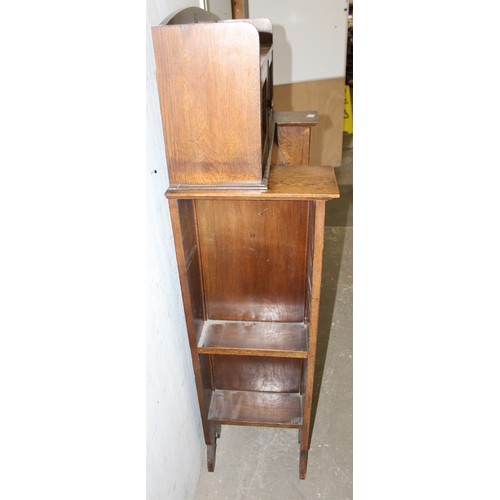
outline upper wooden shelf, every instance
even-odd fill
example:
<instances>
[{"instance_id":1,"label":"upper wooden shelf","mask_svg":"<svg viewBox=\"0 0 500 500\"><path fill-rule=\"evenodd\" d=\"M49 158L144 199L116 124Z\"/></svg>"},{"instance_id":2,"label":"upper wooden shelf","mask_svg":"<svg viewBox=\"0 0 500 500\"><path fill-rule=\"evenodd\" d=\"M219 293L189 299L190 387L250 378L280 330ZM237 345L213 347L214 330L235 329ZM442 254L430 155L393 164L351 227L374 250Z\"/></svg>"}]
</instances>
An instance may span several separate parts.
<instances>
[{"instance_id":1,"label":"upper wooden shelf","mask_svg":"<svg viewBox=\"0 0 500 500\"><path fill-rule=\"evenodd\" d=\"M198 352L204 354L251 355L298 358L307 358L307 326L303 323L263 322L253 322L206 320L198 345Z\"/></svg>"},{"instance_id":2,"label":"upper wooden shelf","mask_svg":"<svg viewBox=\"0 0 500 500\"><path fill-rule=\"evenodd\" d=\"M275 199L296 200L327 200L341 197L339 191L333 167L323 166L272 166L270 172L268 189L264 191L233 189L215 189L211 190L201 189L180 189L172 184L166 192L166 197L170 199L243 199L271 200Z\"/></svg>"}]
</instances>

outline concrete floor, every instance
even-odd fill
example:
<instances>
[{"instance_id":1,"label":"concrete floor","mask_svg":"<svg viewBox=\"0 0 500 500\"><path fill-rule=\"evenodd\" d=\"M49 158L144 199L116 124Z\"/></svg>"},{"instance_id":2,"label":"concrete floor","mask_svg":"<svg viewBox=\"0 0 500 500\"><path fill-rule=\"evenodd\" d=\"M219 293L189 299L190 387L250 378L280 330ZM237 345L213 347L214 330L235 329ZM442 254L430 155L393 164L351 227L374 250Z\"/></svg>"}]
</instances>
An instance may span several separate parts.
<instances>
[{"instance_id":1,"label":"concrete floor","mask_svg":"<svg viewBox=\"0 0 500 500\"><path fill-rule=\"evenodd\" d=\"M222 426L221 438L218 440L215 471L210 473L202 467L195 500L238 500L242 499L285 500L321 498L331 500L352 500L352 413L352 298L353 280L352 257L353 231L352 200L353 196L352 175L352 136L345 136L344 141L343 162L341 167L335 169L342 198L327 202L325 237L325 243L315 387L315 398L313 402L313 428L306 480L298 480L299 447L297 430L257 427Z\"/></svg>"}]
</instances>

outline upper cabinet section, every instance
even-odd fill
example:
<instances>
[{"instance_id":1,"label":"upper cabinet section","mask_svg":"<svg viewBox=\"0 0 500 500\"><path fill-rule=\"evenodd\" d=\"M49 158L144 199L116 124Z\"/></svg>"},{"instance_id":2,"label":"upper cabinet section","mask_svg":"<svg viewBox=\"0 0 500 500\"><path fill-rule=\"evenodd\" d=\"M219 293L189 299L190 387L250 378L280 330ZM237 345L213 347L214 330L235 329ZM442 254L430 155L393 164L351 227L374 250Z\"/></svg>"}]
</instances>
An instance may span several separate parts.
<instances>
[{"instance_id":1,"label":"upper cabinet section","mask_svg":"<svg viewBox=\"0 0 500 500\"><path fill-rule=\"evenodd\" d=\"M191 8L177 14L166 23L152 28L158 87L170 185L170 189L209 188L227 188L266 189L274 127L272 108L272 24L267 20L221 21L201 9Z\"/></svg>"}]
</instances>

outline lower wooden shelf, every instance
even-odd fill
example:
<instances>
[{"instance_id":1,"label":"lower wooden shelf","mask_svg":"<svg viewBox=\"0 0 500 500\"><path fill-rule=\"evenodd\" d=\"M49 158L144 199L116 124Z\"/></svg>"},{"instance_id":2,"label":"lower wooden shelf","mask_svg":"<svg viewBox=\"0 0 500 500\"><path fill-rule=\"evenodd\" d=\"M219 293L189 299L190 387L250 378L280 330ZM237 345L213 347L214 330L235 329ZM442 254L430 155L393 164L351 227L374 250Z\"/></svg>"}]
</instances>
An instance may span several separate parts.
<instances>
[{"instance_id":1,"label":"lower wooden shelf","mask_svg":"<svg viewBox=\"0 0 500 500\"><path fill-rule=\"evenodd\" d=\"M216 423L225 424L300 428L303 423L302 411L303 406L302 395L295 393L283 393L240 391L214 390L207 419Z\"/></svg>"}]
</instances>

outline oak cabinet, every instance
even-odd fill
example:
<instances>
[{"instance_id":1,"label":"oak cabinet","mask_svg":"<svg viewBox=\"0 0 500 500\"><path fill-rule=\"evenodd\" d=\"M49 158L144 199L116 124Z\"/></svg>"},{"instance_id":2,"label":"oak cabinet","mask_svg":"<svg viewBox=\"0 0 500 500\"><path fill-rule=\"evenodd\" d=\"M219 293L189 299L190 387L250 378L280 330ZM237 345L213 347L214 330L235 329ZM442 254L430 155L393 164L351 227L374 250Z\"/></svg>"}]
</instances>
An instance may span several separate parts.
<instances>
[{"instance_id":1,"label":"oak cabinet","mask_svg":"<svg viewBox=\"0 0 500 500\"><path fill-rule=\"evenodd\" d=\"M300 445L299 476L305 479L309 446L323 247L325 203L339 194L333 168L308 165L310 129L318 121L315 112L275 113L272 106L272 26L268 20L219 21L200 9L190 8L153 30L157 77L170 185L166 193L170 209L189 342L207 451L208 470L214 470L216 445L222 425L248 425L298 428Z\"/></svg>"}]
</instances>

